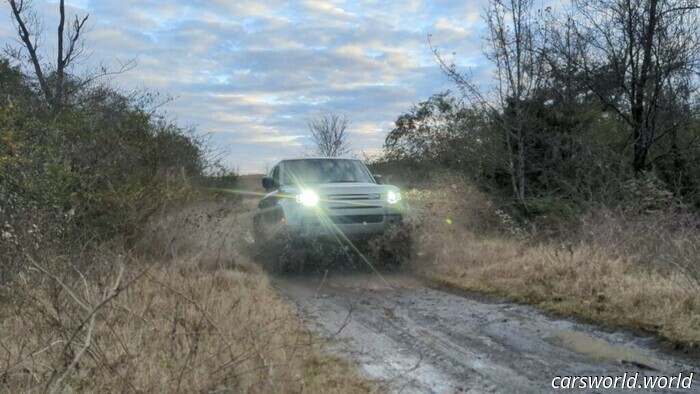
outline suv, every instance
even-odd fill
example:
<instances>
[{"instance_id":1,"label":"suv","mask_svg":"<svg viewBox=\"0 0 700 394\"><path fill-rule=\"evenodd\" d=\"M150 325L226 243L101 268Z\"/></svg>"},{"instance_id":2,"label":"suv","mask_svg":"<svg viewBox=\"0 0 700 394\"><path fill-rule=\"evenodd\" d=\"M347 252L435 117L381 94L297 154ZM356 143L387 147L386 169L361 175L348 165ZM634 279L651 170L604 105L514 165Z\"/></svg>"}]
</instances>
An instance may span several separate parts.
<instances>
[{"instance_id":1,"label":"suv","mask_svg":"<svg viewBox=\"0 0 700 394\"><path fill-rule=\"evenodd\" d=\"M330 236L337 239L348 239L367 238L384 233L393 226L401 223L405 210L398 187L378 183L380 176L373 176L361 160L332 158L305 158L284 160L275 165L266 177L262 179L263 186L267 193L258 204L258 209L253 218L256 243L264 244L268 240L289 236L307 238L321 236Z\"/></svg>"}]
</instances>

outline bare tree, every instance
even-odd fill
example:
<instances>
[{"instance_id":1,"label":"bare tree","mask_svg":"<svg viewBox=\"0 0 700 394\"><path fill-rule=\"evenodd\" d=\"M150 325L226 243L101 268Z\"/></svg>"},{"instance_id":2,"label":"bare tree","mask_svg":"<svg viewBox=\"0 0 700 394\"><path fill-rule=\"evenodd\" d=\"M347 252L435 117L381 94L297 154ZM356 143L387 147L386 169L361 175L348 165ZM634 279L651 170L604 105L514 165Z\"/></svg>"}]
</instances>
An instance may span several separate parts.
<instances>
[{"instance_id":1,"label":"bare tree","mask_svg":"<svg viewBox=\"0 0 700 394\"><path fill-rule=\"evenodd\" d=\"M650 149L654 143L667 134L672 138L682 119L662 115L669 110L668 98L677 95L674 91L677 86L689 86L688 81L697 77L700 56L700 31L699 6L696 0L573 0L572 14L568 17L566 29L575 31L577 52L561 53L575 62L577 70L588 86L607 108L618 115L629 127L629 140L633 145L632 167L637 173L648 169Z\"/></svg>"},{"instance_id":2,"label":"bare tree","mask_svg":"<svg viewBox=\"0 0 700 394\"><path fill-rule=\"evenodd\" d=\"M308 120L307 124L311 134L311 138L315 146L314 153L320 156L329 157L339 157L347 154L350 150L349 144L347 140L348 135L347 128L350 123L346 115L332 114L324 113L319 117Z\"/></svg>"},{"instance_id":3,"label":"bare tree","mask_svg":"<svg viewBox=\"0 0 700 394\"><path fill-rule=\"evenodd\" d=\"M490 0L484 16L488 26L487 42L489 46L486 55L495 66L496 82L494 98L489 98L468 76L458 71L455 63L446 61L431 41L430 45L443 72L455 82L463 93L475 106L480 107L494 117L495 124L502 134L506 152L504 163L510 174L513 191L518 201L524 202L526 198L526 135L528 131L528 106L535 93L540 89L544 80L544 62L541 48L545 46L546 36L541 30L532 14L532 0Z\"/></svg>"},{"instance_id":4,"label":"bare tree","mask_svg":"<svg viewBox=\"0 0 700 394\"><path fill-rule=\"evenodd\" d=\"M67 25L64 0L59 0L59 22L57 30L57 49L55 65L42 64L38 51L43 31L41 19L37 15L29 0L7 0L12 10L12 16L23 48L27 53L45 100L54 112L58 112L64 106L66 95L65 87L67 69L83 54L84 46L82 34L89 15L82 17L74 16ZM16 58L21 58L21 50L8 48L9 52Z\"/></svg>"}]
</instances>

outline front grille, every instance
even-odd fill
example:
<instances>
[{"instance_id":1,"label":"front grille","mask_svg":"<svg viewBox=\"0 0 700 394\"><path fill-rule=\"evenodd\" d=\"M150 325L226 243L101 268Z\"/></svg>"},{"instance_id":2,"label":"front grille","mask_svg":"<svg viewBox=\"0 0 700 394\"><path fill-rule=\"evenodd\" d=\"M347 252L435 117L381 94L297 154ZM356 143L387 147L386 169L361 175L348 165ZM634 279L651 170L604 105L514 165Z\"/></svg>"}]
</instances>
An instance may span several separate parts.
<instances>
[{"instance_id":1,"label":"front grille","mask_svg":"<svg viewBox=\"0 0 700 394\"><path fill-rule=\"evenodd\" d=\"M353 215L349 216L330 216L331 222L338 224L351 224L374 223L379 223L383 222L384 216L382 215Z\"/></svg>"},{"instance_id":2,"label":"front grille","mask_svg":"<svg viewBox=\"0 0 700 394\"><path fill-rule=\"evenodd\" d=\"M328 200L335 201L345 201L368 200L375 200L380 198L379 193L372 193L368 194L333 194L327 196Z\"/></svg>"},{"instance_id":3,"label":"front grille","mask_svg":"<svg viewBox=\"0 0 700 394\"><path fill-rule=\"evenodd\" d=\"M329 208L332 209L370 209L383 208L380 206L372 205L356 204L354 205L330 206Z\"/></svg>"}]
</instances>

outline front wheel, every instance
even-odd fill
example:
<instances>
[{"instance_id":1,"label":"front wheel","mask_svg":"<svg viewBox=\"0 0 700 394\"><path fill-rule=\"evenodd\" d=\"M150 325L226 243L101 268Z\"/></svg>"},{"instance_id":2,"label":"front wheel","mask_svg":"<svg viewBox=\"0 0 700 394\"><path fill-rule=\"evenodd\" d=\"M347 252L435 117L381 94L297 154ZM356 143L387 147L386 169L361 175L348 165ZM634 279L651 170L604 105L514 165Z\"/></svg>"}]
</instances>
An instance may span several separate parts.
<instances>
[{"instance_id":1,"label":"front wheel","mask_svg":"<svg viewBox=\"0 0 700 394\"><path fill-rule=\"evenodd\" d=\"M377 262L381 266L392 269L396 269L406 265L409 263L413 254L413 231L411 226L405 223L402 223L389 228L386 232L371 239L368 246L373 260Z\"/></svg>"},{"instance_id":2,"label":"front wheel","mask_svg":"<svg viewBox=\"0 0 700 394\"><path fill-rule=\"evenodd\" d=\"M283 232L277 237L275 245L277 255L275 257L276 266L275 267L275 271L285 273L298 272L303 271L307 256L306 249L299 238L291 235L285 231Z\"/></svg>"}]
</instances>

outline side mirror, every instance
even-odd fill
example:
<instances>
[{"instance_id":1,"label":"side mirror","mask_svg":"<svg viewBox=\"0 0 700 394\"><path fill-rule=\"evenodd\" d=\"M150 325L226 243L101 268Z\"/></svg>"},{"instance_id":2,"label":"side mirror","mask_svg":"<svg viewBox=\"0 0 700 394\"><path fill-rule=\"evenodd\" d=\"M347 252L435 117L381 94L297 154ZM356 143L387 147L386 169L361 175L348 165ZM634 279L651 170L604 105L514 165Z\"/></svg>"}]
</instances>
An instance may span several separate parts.
<instances>
[{"instance_id":1,"label":"side mirror","mask_svg":"<svg viewBox=\"0 0 700 394\"><path fill-rule=\"evenodd\" d=\"M262 185L265 190L268 190L273 189L279 186L278 182L271 177L262 177Z\"/></svg>"},{"instance_id":2,"label":"side mirror","mask_svg":"<svg viewBox=\"0 0 700 394\"><path fill-rule=\"evenodd\" d=\"M374 179L377 184L382 184L382 175L373 175Z\"/></svg>"}]
</instances>

